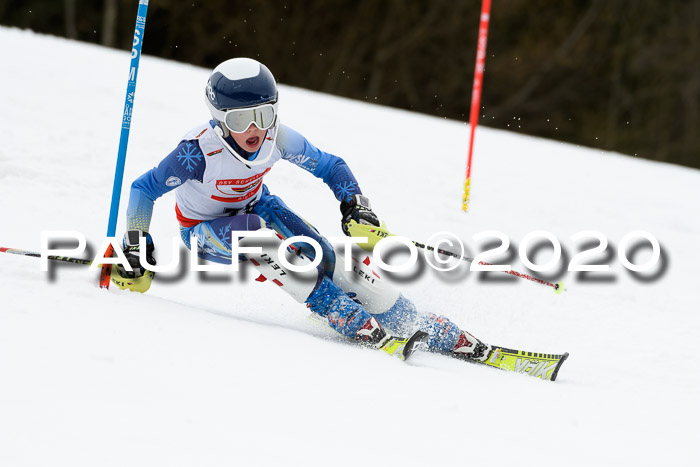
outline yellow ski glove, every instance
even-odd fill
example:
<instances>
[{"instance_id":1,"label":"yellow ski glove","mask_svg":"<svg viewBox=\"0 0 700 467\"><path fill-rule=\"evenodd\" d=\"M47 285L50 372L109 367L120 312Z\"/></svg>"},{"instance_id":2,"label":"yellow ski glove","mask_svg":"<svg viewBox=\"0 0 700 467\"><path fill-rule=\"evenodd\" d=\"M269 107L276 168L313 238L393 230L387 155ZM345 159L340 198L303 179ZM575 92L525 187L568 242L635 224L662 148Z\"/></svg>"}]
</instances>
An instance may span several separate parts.
<instances>
[{"instance_id":1,"label":"yellow ski glove","mask_svg":"<svg viewBox=\"0 0 700 467\"><path fill-rule=\"evenodd\" d=\"M347 233L352 237L367 237L369 242L357 244L366 251L372 251L377 243L384 238L393 235L387 230L385 222L382 222L380 227L359 223L354 220L351 220L346 224L347 228Z\"/></svg>"},{"instance_id":2,"label":"yellow ski glove","mask_svg":"<svg viewBox=\"0 0 700 467\"><path fill-rule=\"evenodd\" d=\"M143 275L133 278L122 277L116 265L112 265L111 280L113 284L123 290L130 290L136 292L143 293L147 291L150 287L154 274L152 271L146 270Z\"/></svg>"}]
</instances>

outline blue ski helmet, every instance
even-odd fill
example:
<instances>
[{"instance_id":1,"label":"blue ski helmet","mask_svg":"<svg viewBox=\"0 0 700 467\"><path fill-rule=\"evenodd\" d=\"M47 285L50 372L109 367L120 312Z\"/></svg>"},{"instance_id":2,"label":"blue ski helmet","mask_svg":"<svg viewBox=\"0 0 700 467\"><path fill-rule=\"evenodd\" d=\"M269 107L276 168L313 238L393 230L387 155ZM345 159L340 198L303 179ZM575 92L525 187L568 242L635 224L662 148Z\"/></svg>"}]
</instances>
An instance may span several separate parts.
<instances>
[{"instance_id":1,"label":"blue ski helmet","mask_svg":"<svg viewBox=\"0 0 700 467\"><path fill-rule=\"evenodd\" d=\"M218 65L212 72L206 85L206 102L214 120L224 133L228 134L226 126L222 121L222 112L232 109L248 108L266 104L277 104L278 92L275 78L267 67L254 59L246 58L234 58L225 61Z\"/></svg>"}]
</instances>

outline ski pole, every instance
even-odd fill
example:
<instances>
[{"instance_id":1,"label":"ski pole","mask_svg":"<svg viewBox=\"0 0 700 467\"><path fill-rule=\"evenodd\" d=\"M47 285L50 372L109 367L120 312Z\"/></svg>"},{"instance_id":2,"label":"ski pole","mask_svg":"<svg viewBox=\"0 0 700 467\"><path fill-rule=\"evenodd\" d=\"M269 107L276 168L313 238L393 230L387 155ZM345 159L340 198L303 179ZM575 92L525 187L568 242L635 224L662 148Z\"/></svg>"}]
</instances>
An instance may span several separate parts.
<instances>
[{"instance_id":1,"label":"ski pole","mask_svg":"<svg viewBox=\"0 0 700 467\"><path fill-rule=\"evenodd\" d=\"M112 195L107 233L107 237L114 237L116 229L126 156L130 131L137 77L146 22L146 18L149 0L139 0L136 22L134 33L129 76L124 105L120 138ZM111 265L102 265L99 284L101 288L109 288L111 272ZM113 248L111 244L104 254L106 258L113 255Z\"/></svg>"},{"instance_id":2,"label":"ski pole","mask_svg":"<svg viewBox=\"0 0 700 467\"><path fill-rule=\"evenodd\" d=\"M364 224L360 224L353 220L349 223L353 237L367 237L368 242L359 244L360 247L368 251L373 251L375 245L382 240L391 236L397 236L388 231L384 223L380 227ZM513 270L507 271L499 271L519 278L528 280L546 286L551 287L556 294L560 294L565 290L563 282L554 283L523 273ZM473 263L476 259L459 255L455 253L428 245L412 240L410 240L416 247L425 249L428 251L435 251L440 254L457 258L466 262ZM480 260L477 264L489 266L491 264Z\"/></svg>"},{"instance_id":3,"label":"ski pole","mask_svg":"<svg viewBox=\"0 0 700 467\"><path fill-rule=\"evenodd\" d=\"M84 265L92 265L92 260L69 257L63 256L49 255L46 259L57 261L66 262ZM0 252L26 256L42 258L40 253L24 250L2 247L0 247Z\"/></svg>"},{"instance_id":4,"label":"ski pole","mask_svg":"<svg viewBox=\"0 0 700 467\"><path fill-rule=\"evenodd\" d=\"M384 222L380 227L364 224L360 224L353 220L348 224L353 237L367 237L368 242L359 244L360 247L368 251L372 251L377 243L386 238L392 236L397 236L388 231ZM528 280L546 286L551 287L556 294L560 294L565 290L563 282L554 283L523 273L513 270L507 271L499 271L519 278ZM435 251L440 254L457 258L469 263L473 263L475 259L459 255L455 253L418 242L411 239L411 241L416 247L425 249L428 251ZM484 265L493 265L480 260L477 264Z\"/></svg>"},{"instance_id":5,"label":"ski pole","mask_svg":"<svg viewBox=\"0 0 700 467\"><path fill-rule=\"evenodd\" d=\"M554 283L523 273L513 270L507 271L498 271L511 275L553 288L555 293L559 294L564 291L563 282ZM474 263L474 258L467 257L439 248L434 248L433 246L427 245L415 241L411 241L416 247L425 249L428 251L436 251L440 254L457 258L470 263ZM483 261L480 261L476 264L485 265L493 265Z\"/></svg>"}]
</instances>

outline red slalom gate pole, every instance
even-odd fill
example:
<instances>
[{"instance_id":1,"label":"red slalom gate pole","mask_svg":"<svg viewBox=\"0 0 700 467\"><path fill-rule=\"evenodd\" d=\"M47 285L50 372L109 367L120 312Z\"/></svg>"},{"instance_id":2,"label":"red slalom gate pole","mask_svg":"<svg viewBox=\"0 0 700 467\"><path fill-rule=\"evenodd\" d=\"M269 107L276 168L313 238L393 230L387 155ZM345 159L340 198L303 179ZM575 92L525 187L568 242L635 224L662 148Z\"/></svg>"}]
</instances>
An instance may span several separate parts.
<instances>
[{"instance_id":1,"label":"red slalom gate pole","mask_svg":"<svg viewBox=\"0 0 700 467\"><path fill-rule=\"evenodd\" d=\"M470 136L468 158L465 178L462 210L466 212L469 208L471 169L475 131L478 122L484 70L486 54L488 31L490 12L491 0L482 0L482 8L481 12L477 46L477 50L471 104L470 115Z\"/></svg>"}]
</instances>

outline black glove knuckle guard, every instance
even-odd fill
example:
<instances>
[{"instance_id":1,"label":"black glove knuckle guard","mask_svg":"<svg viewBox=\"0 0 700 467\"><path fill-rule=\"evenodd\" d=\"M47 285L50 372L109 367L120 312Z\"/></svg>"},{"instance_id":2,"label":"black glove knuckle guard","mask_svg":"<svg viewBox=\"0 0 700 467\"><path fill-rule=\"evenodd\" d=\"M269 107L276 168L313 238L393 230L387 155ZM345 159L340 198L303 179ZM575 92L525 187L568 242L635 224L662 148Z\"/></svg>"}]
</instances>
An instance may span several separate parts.
<instances>
[{"instance_id":1,"label":"black glove knuckle guard","mask_svg":"<svg viewBox=\"0 0 700 467\"><path fill-rule=\"evenodd\" d=\"M377 215L371 210L371 206L368 197L358 194L353 196L350 200L341 202L340 208L342 216L341 226L344 233L349 236L348 225L351 220L355 220L358 224L373 225L379 227L380 223Z\"/></svg>"},{"instance_id":2,"label":"black glove knuckle guard","mask_svg":"<svg viewBox=\"0 0 700 467\"><path fill-rule=\"evenodd\" d=\"M156 264L153 254L155 248L151 236L146 232L138 230L129 230L125 233L123 242L124 250L124 254L133 271L128 271L120 264L116 265L121 276L128 278L137 278L142 276L146 270L140 263L140 238L146 237L146 258L148 263L152 265Z\"/></svg>"}]
</instances>

